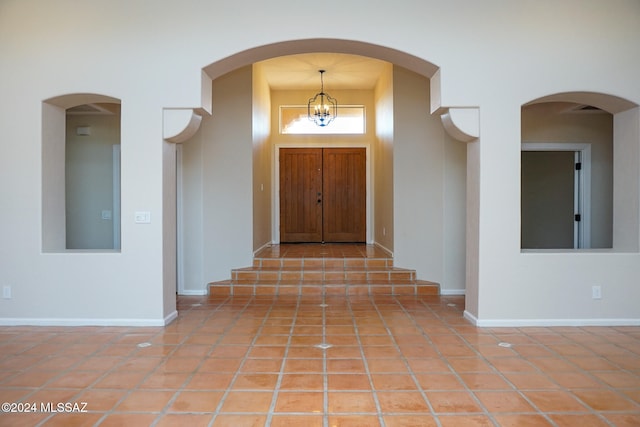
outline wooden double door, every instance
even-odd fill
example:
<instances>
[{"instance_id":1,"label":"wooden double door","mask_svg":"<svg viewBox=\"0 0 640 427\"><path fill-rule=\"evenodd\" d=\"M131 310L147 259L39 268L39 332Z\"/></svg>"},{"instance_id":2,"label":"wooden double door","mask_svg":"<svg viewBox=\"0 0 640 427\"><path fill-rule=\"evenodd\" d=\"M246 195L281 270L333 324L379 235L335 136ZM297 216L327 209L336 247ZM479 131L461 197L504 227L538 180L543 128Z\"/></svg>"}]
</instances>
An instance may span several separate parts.
<instances>
[{"instance_id":1,"label":"wooden double door","mask_svg":"<svg viewBox=\"0 0 640 427\"><path fill-rule=\"evenodd\" d=\"M280 239L281 243L296 242L366 242L366 148L280 148L279 153L280 225Z\"/></svg>"}]
</instances>

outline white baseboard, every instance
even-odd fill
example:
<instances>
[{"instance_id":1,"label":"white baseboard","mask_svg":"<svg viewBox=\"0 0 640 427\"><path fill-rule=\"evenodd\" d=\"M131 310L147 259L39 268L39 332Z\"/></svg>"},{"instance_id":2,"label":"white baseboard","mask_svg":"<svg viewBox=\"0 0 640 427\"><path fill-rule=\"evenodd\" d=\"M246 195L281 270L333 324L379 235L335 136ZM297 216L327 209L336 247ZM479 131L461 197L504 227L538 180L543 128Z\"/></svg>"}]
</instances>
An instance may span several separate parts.
<instances>
[{"instance_id":1,"label":"white baseboard","mask_svg":"<svg viewBox=\"0 0 640 427\"><path fill-rule=\"evenodd\" d=\"M186 290L186 289L179 292L178 295L185 296L201 296L208 295L208 291L206 289L200 290Z\"/></svg>"},{"instance_id":2,"label":"white baseboard","mask_svg":"<svg viewBox=\"0 0 640 427\"><path fill-rule=\"evenodd\" d=\"M178 313L175 311L162 319L107 319L85 318L0 318L0 326L120 326L143 327L150 327L165 326L177 318Z\"/></svg>"},{"instance_id":3,"label":"white baseboard","mask_svg":"<svg viewBox=\"0 0 640 427\"><path fill-rule=\"evenodd\" d=\"M440 295L445 296L463 296L467 293L465 289L440 289Z\"/></svg>"},{"instance_id":4,"label":"white baseboard","mask_svg":"<svg viewBox=\"0 0 640 427\"><path fill-rule=\"evenodd\" d=\"M615 326L640 326L640 319L608 318L584 319L479 319L472 314L465 310L463 317L477 327L492 327L496 328L503 327L554 327L567 326L571 327L594 326L614 327Z\"/></svg>"},{"instance_id":5,"label":"white baseboard","mask_svg":"<svg viewBox=\"0 0 640 427\"><path fill-rule=\"evenodd\" d=\"M270 240L270 242L267 242L260 247L256 250L253 253L254 258L258 252L264 249L273 245L278 244Z\"/></svg>"},{"instance_id":6,"label":"white baseboard","mask_svg":"<svg viewBox=\"0 0 640 427\"><path fill-rule=\"evenodd\" d=\"M175 310L173 312L166 316L165 316L164 320L164 324L161 326L165 326L169 324L173 321L178 317L178 312L179 311Z\"/></svg>"},{"instance_id":7,"label":"white baseboard","mask_svg":"<svg viewBox=\"0 0 640 427\"><path fill-rule=\"evenodd\" d=\"M393 251L390 250L384 246L377 242L374 242L373 245L379 248L385 252L391 257L393 257Z\"/></svg>"}]
</instances>

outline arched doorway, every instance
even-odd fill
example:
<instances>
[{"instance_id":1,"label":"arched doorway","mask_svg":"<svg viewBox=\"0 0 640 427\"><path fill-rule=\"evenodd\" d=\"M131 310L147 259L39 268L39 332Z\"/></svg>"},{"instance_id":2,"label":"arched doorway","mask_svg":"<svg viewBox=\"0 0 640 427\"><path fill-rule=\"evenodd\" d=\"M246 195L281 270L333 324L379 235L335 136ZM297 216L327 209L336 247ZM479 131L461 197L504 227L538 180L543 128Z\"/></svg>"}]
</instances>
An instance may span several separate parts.
<instances>
[{"instance_id":1,"label":"arched doorway","mask_svg":"<svg viewBox=\"0 0 640 427\"><path fill-rule=\"evenodd\" d=\"M273 147L256 150L256 130L261 131L265 127L256 125L256 105L271 105L271 101L255 100L254 95L261 77L255 73L254 62L278 56L311 52L331 52L364 55L386 61L394 72L389 74L386 89L372 96L377 104L375 119L382 123L386 117L377 113L387 107L396 120L374 129L374 136L383 142L371 149L375 165L372 173L375 191L386 191L385 196L378 194L372 203L375 219L371 228L374 242L385 246L385 242L391 242L391 249L398 260L408 266L418 265L426 280L455 282L456 293L464 292L465 240L464 190L458 192L454 198L443 198L444 182L448 173L455 174L450 181L465 188L466 148L461 144L445 144L452 139L445 134L461 122L473 122L473 116L456 115L439 107L438 69L433 64L405 53L365 43L341 40L316 39L281 43L250 49L209 65L203 69L203 106L191 115L185 115L185 134L175 133L177 142L185 142L183 151L195 141L185 137L196 116L201 118L198 153L208 152L219 159L229 159L220 145L203 145L202 132L211 132L206 139L210 141L226 139L229 135L215 134L224 126L209 124L205 112L213 112L211 120L230 120L225 114L234 109L230 104L243 96L254 99L252 106L239 109L241 115L249 115L253 127L242 136L251 146L235 147L246 154L233 157L240 160L232 169L238 174L235 178L215 174L225 169L223 164L204 168L197 188L220 186L218 194L226 193L231 182L244 190L227 192L222 198L205 196L200 203L193 221L182 221L190 227L199 222L198 228L187 232L197 241L195 245L203 249L198 253L184 253L182 258L200 264L185 269L185 283L195 283L201 286L208 281L224 280L229 274L229 269L250 264L252 252L271 240L276 232L270 228L268 238L264 239L264 222L272 219L273 191ZM443 259L444 253L456 253L457 260L448 264L456 277L447 279ZM241 95L229 88L244 86L254 89ZM460 230L454 236L442 235L445 228ZM264 86L257 91L267 100L271 96ZM203 156L186 153L188 158L200 162ZM265 159L266 168L256 168L256 160ZM234 206L233 210L221 214L220 206ZM475 132L466 130L457 135L467 138ZM221 259L212 262L210 255L222 253ZM445 163L453 160L457 165L448 169ZM453 228L443 225L455 217ZM258 139L267 140L269 135L261 134ZM217 220L212 220L213 212L220 214ZM434 111L446 114L442 119ZM399 162L403 167L393 167Z\"/></svg>"}]
</instances>

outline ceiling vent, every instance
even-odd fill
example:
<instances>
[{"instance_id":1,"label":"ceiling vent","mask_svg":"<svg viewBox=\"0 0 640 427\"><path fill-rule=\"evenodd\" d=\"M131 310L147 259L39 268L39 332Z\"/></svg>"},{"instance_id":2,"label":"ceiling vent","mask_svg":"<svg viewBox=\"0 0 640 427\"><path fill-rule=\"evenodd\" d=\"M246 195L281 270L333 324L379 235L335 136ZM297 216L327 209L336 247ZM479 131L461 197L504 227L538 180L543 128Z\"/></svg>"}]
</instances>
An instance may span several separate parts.
<instances>
[{"instance_id":1,"label":"ceiling vent","mask_svg":"<svg viewBox=\"0 0 640 427\"><path fill-rule=\"evenodd\" d=\"M567 113L589 114L600 113L607 113L606 111L594 106L586 104L575 104L565 111Z\"/></svg>"},{"instance_id":2,"label":"ceiling vent","mask_svg":"<svg viewBox=\"0 0 640 427\"><path fill-rule=\"evenodd\" d=\"M74 115L111 115L115 114L114 108L119 108L119 104L99 103L94 103L90 104L84 104L69 108L66 110L67 114Z\"/></svg>"}]
</instances>

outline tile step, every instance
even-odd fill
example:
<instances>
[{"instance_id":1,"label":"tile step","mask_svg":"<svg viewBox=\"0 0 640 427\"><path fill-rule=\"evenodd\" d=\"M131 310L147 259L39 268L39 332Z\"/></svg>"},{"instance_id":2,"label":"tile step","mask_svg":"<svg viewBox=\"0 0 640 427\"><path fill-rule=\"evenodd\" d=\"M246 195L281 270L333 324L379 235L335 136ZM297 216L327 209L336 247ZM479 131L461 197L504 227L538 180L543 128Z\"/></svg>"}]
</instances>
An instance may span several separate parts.
<instances>
[{"instance_id":1,"label":"tile step","mask_svg":"<svg viewBox=\"0 0 640 427\"><path fill-rule=\"evenodd\" d=\"M439 295L439 284L433 282L417 280L404 283L302 283L279 282L275 283L257 283L234 282L230 280L209 283L209 294L215 296L251 296L308 295L355 296L378 295L411 295L416 296Z\"/></svg>"}]
</instances>

